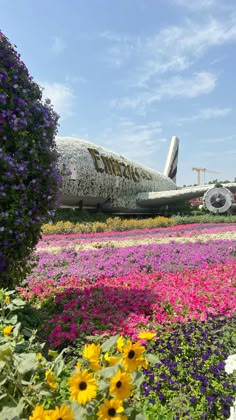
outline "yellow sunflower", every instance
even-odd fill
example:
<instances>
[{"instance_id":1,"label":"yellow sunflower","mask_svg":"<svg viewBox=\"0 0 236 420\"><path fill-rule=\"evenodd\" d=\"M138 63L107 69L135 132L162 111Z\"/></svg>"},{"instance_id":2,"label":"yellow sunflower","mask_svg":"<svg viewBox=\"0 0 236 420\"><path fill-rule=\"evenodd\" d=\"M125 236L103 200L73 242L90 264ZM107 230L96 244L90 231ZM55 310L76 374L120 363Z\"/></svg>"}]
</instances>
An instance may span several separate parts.
<instances>
[{"instance_id":1,"label":"yellow sunflower","mask_svg":"<svg viewBox=\"0 0 236 420\"><path fill-rule=\"evenodd\" d=\"M100 344L96 345L94 343L87 345L86 344L83 350L82 356L89 361L90 368L96 371L101 369L102 367L99 363L99 359L101 351L101 347Z\"/></svg>"},{"instance_id":2,"label":"yellow sunflower","mask_svg":"<svg viewBox=\"0 0 236 420\"><path fill-rule=\"evenodd\" d=\"M14 327L11 325L4 327L3 330L3 335L6 336L10 335L11 332Z\"/></svg>"},{"instance_id":3,"label":"yellow sunflower","mask_svg":"<svg viewBox=\"0 0 236 420\"><path fill-rule=\"evenodd\" d=\"M7 305L10 304L11 300L10 296L6 296L5 298L5 302Z\"/></svg>"},{"instance_id":4,"label":"yellow sunflower","mask_svg":"<svg viewBox=\"0 0 236 420\"><path fill-rule=\"evenodd\" d=\"M46 381L51 389L51 390L56 391L58 388L58 386L56 382L56 378L55 376L51 370L47 370L45 373L45 375Z\"/></svg>"},{"instance_id":5,"label":"yellow sunflower","mask_svg":"<svg viewBox=\"0 0 236 420\"><path fill-rule=\"evenodd\" d=\"M118 400L121 400L129 398L131 394L133 387L132 383L132 379L130 375L126 373L122 373L119 368L116 374L110 381L111 382L110 389L110 393L115 396Z\"/></svg>"},{"instance_id":6,"label":"yellow sunflower","mask_svg":"<svg viewBox=\"0 0 236 420\"><path fill-rule=\"evenodd\" d=\"M141 344L140 342L134 343L134 344L129 340L128 340L123 350L123 363L126 371L131 372L141 367L147 367L147 363L146 359L142 356L145 351L145 349Z\"/></svg>"},{"instance_id":7,"label":"yellow sunflower","mask_svg":"<svg viewBox=\"0 0 236 420\"><path fill-rule=\"evenodd\" d=\"M36 359L39 360L41 360L43 356L42 355L41 353L37 353L36 355Z\"/></svg>"},{"instance_id":8,"label":"yellow sunflower","mask_svg":"<svg viewBox=\"0 0 236 420\"><path fill-rule=\"evenodd\" d=\"M89 360L94 358L98 358L99 357L101 352L101 348L100 344L96 345L93 343L84 346L83 353L82 352L83 357Z\"/></svg>"},{"instance_id":9,"label":"yellow sunflower","mask_svg":"<svg viewBox=\"0 0 236 420\"><path fill-rule=\"evenodd\" d=\"M60 407L57 406L54 410L51 410L50 415L50 420L74 420L75 417L72 411L71 407L70 407L65 404L64 404Z\"/></svg>"},{"instance_id":10,"label":"yellow sunflower","mask_svg":"<svg viewBox=\"0 0 236 420\"><path fill-rule=\"evenodd\" d=\"M92 399L96 397L96 393L98 387L92 373L89 373L88 370L85 370L81 372L78 372L69 378L68 382L70 387L70 391L71 395L70 398L72 401L76 401L80 404L83 405L90 401Z\"/></svg>"},{"instance_id":11,"label":"yellow sunflower","mask_svg":"<svg viewBox=\"0 0 236 420\"><path fill-rule=\"evenodd\" d=\"M75 369L80 369L81 367L81 362L77 362L77 363L74 368Z\"/></svg>"},{"instance_id":12,"label":"yellow sunflower","mask_svg":"<svg viewBox=\"0 0 236 420\"><path fill-rule=\"evenodd\" d=\"M43 406L39 405L37 406L36 406L32 413L32 414L29 418L29 420L47 420L46 417L47 411L44 410Z\"/></svg>"},{"instance_id":13,"label":"yellow sunflower","mask_svg":"<svg viewBox=\"0 0 236 420\"><path fill-rule=\"evenodd\" d=\"M120 352L122 352L124 345L124 340L123 336L120 336L117 341L116 346L117 346L117 350Z\"/></svg>"},{"instance_id":14,"label":"yellow sunflower","mask_svg":"<svg viewBox=\"0 0 236 420\"><path fill-rule=\"evenodd\" d=\"M149 340L153 339L156 335L156 333L151 332L147 332L143 331L138 335L138 338L142 339Z\"/></svg>"},{"instance_id":15,"label":"yellow sunflower","mask_svg":"<svg viewBox=\"0 0 236 420\"><path fill-rule=\"evenodd\" d=\"M106 354L105 352L104 359L110 364L108 365L113 366L120 361L120 358L115 356L109 356L109 355L108 351Z\"/></svg>"},{"instance_id":16,"label":"yellow sunflower","mask_svg":"<svg viewBox=\"0 0 236 420\"><path fill-rule=\"evenodd\" d=\"M98 415L98 420L110 420L114 418L117 420L127 420L127 416L125 415L117 416L117 414L123 413L124 409L122 405L122 402L116 399L110 399L112 400L105 399L103 405L102 404L99 408Z\"/></svg>"}]
</instances>

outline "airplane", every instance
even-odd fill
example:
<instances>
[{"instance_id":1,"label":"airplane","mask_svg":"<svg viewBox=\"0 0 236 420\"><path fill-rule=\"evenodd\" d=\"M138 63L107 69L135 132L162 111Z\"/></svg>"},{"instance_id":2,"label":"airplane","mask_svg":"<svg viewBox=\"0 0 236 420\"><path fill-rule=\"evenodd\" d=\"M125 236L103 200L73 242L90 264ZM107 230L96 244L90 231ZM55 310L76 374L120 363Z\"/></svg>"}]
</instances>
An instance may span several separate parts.
<instances>
[{"instance_id":1,"label":"airplane","mask_svg":"<svg viewBox=\"0 0 236 420\"><path fill-rule=\"evenodd\" d=\"M170 145L163 174L153 169L143 166L107 149L84 140L72 137L56 137L56 146L58 153L58 166L62 176L62 182L60 203L61 207L67 207L100 211L115 214L157 214L160 208L179 201L187 201L193 198L203 196L203 201L205 208L214 213L221 213L230 212L235 205L232 192L236 192L236 183L229 183L215 186L203 185L181 188L176 186L176 181L179 147L179 137L173 136Z\"/></svg>"}]
</instances>

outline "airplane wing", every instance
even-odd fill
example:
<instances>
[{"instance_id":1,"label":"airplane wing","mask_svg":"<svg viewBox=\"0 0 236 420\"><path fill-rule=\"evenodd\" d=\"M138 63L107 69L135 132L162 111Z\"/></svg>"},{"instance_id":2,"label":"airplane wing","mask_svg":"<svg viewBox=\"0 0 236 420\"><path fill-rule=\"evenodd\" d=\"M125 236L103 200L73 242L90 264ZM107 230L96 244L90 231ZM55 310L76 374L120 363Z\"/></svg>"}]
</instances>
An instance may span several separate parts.
<instances>
[{"instance_id":1,"label":"airplane wing","mask_svg":"<svg viewBox=\"0 0 236 420\"><path fill-rule=\"evenodd\" d=\"M154 192L145 192L137 194L136 199L138 205L142 208L156 208L159 206L165 205L173 202L185 200L189 200L193 198L200 197L209 191L212 197L210 199L213 204L214 199L217 202L219 202L221 197L221 203L223 203L227 190L232 192L236 192L236 183L229 183L225 184L220 184L223 185L219 188L214 185L206 185L190 187L180 188L175 190Z\"/></svg>"}]
</instances>

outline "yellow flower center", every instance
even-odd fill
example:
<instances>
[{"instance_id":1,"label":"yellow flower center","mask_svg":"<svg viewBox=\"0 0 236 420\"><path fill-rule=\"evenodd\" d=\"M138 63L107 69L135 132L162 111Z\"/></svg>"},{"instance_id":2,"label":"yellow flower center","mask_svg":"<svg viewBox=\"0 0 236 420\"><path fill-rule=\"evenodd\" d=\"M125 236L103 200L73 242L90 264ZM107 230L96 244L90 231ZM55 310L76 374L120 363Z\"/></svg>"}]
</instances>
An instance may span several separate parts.
<instances>
[{"instance_id":1,"label":"yellow flower center","mask_svg":"<svg viewBox=\"0 0 236 420\"><path fill-rule=\"evenodd\" d=\"M84 381L79 384L79 389L82 391L86 389L87 387L86 381L85 383Z\"/></svg>"},{"instance_id":2,"label":"yellow flower center","mask_svg":"<svg viewBox=\"0 0 236 420\"><path fill-rule=\"evenodd\" d=\"M130 350L128 354L128 358L131 359L133 359L135 355L135 354L134 350Z\"/></svg>"},{"instance_id":3,"label":"yellow flower center","mask_svg":"<svg viewBox=\"0 0 236 420\"><path fill-rule=\"evenodd\" d=\"M115 408L109 408L108 411L108 415L111 417L115 417L116 413L116 412Z\"/></svg>"},{"instance_id":4,"label":"yellow flower center","mask_svg":"<svg viewBox=\"0 0 236 420\"><path fill-rule=\"evenodd\" d=\"M122 382L120 380L116 383L116 387L119 388L122 386Z\"/></svg>"}]
</instances>

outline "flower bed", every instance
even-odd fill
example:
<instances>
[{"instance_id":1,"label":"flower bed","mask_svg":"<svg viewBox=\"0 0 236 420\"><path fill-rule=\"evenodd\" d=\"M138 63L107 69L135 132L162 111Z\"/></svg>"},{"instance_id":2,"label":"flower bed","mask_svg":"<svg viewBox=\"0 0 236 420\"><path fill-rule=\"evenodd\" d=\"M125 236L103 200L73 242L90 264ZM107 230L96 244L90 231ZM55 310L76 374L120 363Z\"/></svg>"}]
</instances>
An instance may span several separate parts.
<instances>
[{"instance_id":1,"label":"flower bed","mask_svg":"<svg viewBox=\"0 0 236 420\"><path fill-rule=\"evenodd\" d=\"M54 235L42 238L33 259L36 265L24 284L19 290L24 297L41 308L43 319L42 333L52 348L59 349L71 346L73 354L93 337L97 340L120 334L137 342L140 331L155 331L156 337L152 346L147 349L151 359L140 380L141 388L136 390L129 404L144 415L144 419L151 420L160 418L164 420L193 419L228 419L235 389L233 372L225 373L225 361L229 355L235 353L235 311L236 253L235 224L205 225L171 227L129 232L70 235ZM78 249L81 245L89 248L92 242L98 249ZM135 245L127 246L130 242L135 240ZM107 361L114 359L107 354ZM160 243L153 243L157 237ZM142 345L148 342L142 338ZM185 243L177 242L188 239ZM142 244L147 239L150 243ZM64 402L61 396L58 401Z\"/></svg>"},{"instance_id":2,"label":"flower bed","mask_svg":"<svg viewBox=\"0 0 236 420\"><path fill-rule=\"evenodd\" d=\"M72 342L81 335L90 334L121 334L136 339L138 332L146 326L155 330L158 325L165 323L183 322L189 319L205 320L211 315L231 316L236 306L236 298L233 294L234 290L233 281L236 277L236 262L225 264L217 264L201 270L186 270L180 273L167 273L157 272L150 274L139 273L126 276L112 278L108 277L98 279L92 284L86 284L77 278L67 278L57 291L57 284L47 286L44 290L40 287L35 286L34 293L40 296L45 292L45 296L56 295L55 306L57 314L48 321L52 331L49 338L50 344L54 346L61 346Z\"/></svg>"},{"instance_id":3,"label":"flower bed","mask_svg":"<svg viewBox=\"0 0 236 420\"><path fill-rule=\"evenodd\" d=\"M43 291L45 287L44 284L51 283L58 287L67 278L79 277L87 280L91 282L102 276L110 277L125 276L131 273L136 272L150 273L155 271L172 272L182 271L187 268L191 269L198 268L203 268L216 263L231 262L235 261L236 247L236 241L227 240L217 241L207 242L179 243L173 242L166 244L153 244L138 246L116 248L108 247L91 251L90 250L77 252L73 250L64 250L53 255L49 252L44 251L35 256L35 261L37 265L27 280L29 286L28 290L34 292L34 287L37 286ZM26 295L27 289L21 291Z\"/></svg>"},{"instance_id":4,"label":"flower bed","mask_svg":"<svg viewBox=\"0 0 236 420\"><path fill-rule=\"evenodd\" d=\"M166 238L170 238L170 240L174 240L184 238L202 238L206 237L207 240L218 238L222 235L231 235L236 232L236 225L218 224L209 224L203 225L198 224L194 225L182 225L165 228L159 228L136 230L121 232L113 232L84 234L46 235L42 237L37 246L37 253L47 248L47 251L54 250L58 250L65 248L76 249L80 249L84 248L93 246L95 248L100 245L98 244L118 246L127 246L127 243L145 241L151 239L152 241ZM207 235L213 235L209 239Z\"/></svg>"},{"instance_id":5,"label":"flower bed","mask_svg":"<svg viewBox=\"0 0 236 420\"><path fill-rule=\"evenodd\" d=\"M149 351L160 355L160 360L156 365L144 370L145 378L142 384L143 392L145 399L141 399L142 409L149 414L150 418L156 418L162 414L166 419L172 411L174 419L185 418L200 419L220 419L229 417L229 406L233 406L236 389L234 379L225 372L225 360L229 351L228 344L224 342L224 331L228 329L229 334L236 319L231 320L223 319L213 319L205 323L194 321L174 326L170 333L163 328L161 337L153 344Z\"/></svg>"},{"instance_id":6,"label":"flower bed","mask_svg":"<svg viewBox=\"0 0 236 420\"><path fill-rule=\"evenodd\" d=\"M106 221L97 221L77 222L59 221L55 223L49 223L44 225L42 229L44 235L63 233L82 233L118 231L125 231L137 229L146 229L158 227L168 227L174 225L187 225L195 223L205 224L214 223L236 223L236 215L221 215L205 214L197 216L176 216L169 218L157 216L159 217L140 219L123 219L116 217L107 218ZM81 218L78 213L78 220Z\"/></svg>"}]
</instances>

